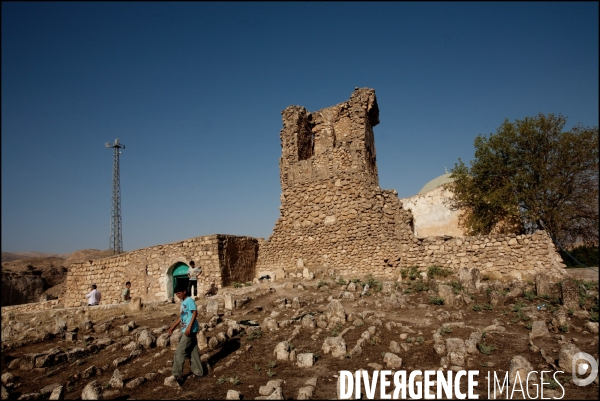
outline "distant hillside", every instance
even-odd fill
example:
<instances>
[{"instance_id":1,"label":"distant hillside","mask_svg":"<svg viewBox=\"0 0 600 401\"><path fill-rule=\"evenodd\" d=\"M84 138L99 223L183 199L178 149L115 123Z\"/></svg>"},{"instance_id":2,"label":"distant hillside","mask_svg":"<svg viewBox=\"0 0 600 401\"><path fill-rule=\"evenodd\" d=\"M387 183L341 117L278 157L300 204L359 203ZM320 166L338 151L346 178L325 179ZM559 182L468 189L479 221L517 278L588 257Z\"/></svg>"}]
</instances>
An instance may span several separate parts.
<instances>
[{"instance_id":1,"label":"distant hillside","mask_svg":"<svg viewBox=\"0 0 600 401\"><path fill-rule=\"evenodd\" d=\"M64 294L66 277L69 265L75 263L107 257L113 253L109 250L85 249L62 255L37 252L14 253L2 252L2 285L1 305L6 306L34 302L38 302L41 298L54 299Z\"/></svg>"},{"instance_id":2,"label":"distant hillside","mask_svg":"<svg viewBox=\"0 0 600 401\"><path fill-rule=\"evenodd\" d=\"M5 252L1 252L1 262L4 262L16 260L21 260L30 258L51 257L59 257L66 258L69 254L63 255L50 253L36 252L23 252L17 253Z\"/></svg>"}]
</instances>

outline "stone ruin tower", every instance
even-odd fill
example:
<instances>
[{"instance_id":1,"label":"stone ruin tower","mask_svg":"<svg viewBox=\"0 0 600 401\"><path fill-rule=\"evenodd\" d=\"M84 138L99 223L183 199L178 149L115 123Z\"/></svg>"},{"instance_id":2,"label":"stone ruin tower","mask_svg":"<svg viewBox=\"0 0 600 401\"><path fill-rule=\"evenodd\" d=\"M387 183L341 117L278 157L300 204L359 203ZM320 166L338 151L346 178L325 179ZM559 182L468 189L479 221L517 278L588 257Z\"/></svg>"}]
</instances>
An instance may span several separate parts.
<instances>
[{"instance_id":1,"label":"stone ruin tower","mask_svg":"<svg viewBox=\"0 0 600 401\"><path fill-rule=\"evenodd\" d=\"M281 203L280 216L269 239L261 244L257 266L258 270L295 269L301 267L334 269L344 275L371 273L378 276L396 277L401 258L401 244L411 240L411 215L403 209L395 190L383 190L379 188L373 127L379 123L379 111L374 89L356 88L348 101L312 113L299 106L290 106L283 111L283 128L280 134L282 153L280 160Z\"/></svg>"},{"instance_id":2,"label":"stone ruin tower","mask_svg":"<svg viewBox=\"0 0 600 401\"><path fill-rule=\"evenodd\" d=\"M418 238L414 235L412 214L404 208L395 190L383 190L379 187L373 129L379 122L379 112L374 89L356 88L348 101L312 113L299 106L290 106L283 111L283 128L280 134L282 153L280 160L280 180L282 189L280 215L268 240L259 242L257 274L270 272L278 277L303 266L313 270L333 270L346 278L368 275L393 279L399 278L400 268L416 266L422 269L435 265L455 269L475 267L493 279L527 279L542 271L558 279L566 274L562 261L550 237L543 231L525 235L510 234L467 237L437 236Z\"/></svg>"}]
</instances>

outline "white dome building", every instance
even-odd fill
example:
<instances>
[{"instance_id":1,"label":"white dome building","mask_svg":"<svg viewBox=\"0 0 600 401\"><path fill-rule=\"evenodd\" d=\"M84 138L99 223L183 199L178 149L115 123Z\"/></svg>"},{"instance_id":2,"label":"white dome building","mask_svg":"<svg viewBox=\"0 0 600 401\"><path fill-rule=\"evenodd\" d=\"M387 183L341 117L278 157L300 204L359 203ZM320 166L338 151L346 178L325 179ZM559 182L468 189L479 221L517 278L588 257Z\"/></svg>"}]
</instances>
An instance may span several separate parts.
<instances>
[{"instance_id":1,"label":"white dome building","mask_svg":"<svg viewBox=\"0 0 600 401\"><path fill-rule=\"evenodd\" d=\"M445 236L460 237L465 235L463 230L459 225L459 218L462 211L450 209L449 201L453 196L453 192L447 188L447 184L454 181L450 177L450 173L446 173L430 181L415 195L411 197L401 199L404 208L411 211L413 215L413 227L414 235L420 238L424 238L430 236Z\"/></svg>"}]
</instances>

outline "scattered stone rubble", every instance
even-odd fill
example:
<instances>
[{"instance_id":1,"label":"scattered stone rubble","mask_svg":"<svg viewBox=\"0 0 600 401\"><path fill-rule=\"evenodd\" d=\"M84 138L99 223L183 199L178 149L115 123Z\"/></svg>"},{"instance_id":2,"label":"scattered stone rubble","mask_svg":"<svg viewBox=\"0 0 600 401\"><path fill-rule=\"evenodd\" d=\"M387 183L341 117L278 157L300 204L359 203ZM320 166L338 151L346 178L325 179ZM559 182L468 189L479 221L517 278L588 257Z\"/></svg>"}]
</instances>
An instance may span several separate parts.
<instances>
[{"instance_id":1,"label":"scattered stone rubble","mask_svg":"<svg viewBox=\"0 0 600 401\"><path fill-rule=\"evenodd\" d=\"M363 296L366 280L351 282L349 277L331 277L327 291L314 280L299 277L279 283L259 284L222 294L199 303L201 331L197 335L202 360L209 375L198 382L204 388L244 360L258 343L276 337L282 339L272 343L266 356L273 364L275 373L278 365L293 367L300 378L290 385L291 377L277 376L256 384L254 399L318 398L335 396L336 372L322 368L335 361L361 361L360 368L397 370L436 369L455 371L488 368L508 372L510 383L539 384L540 376L531 371L562 370L570 374L575 353L585 350L597 358L597 321L591 321L593 301L597 303L597 288L590 292L574 279L557 286L545 283L546 277L542 274L530 283L518 282L504 283L481 279L479 271L467 269L445 279L433 277L420 278L398 285L393 282L371 282L371 289ZM28 314L27 318L3 317L3 361L2 388L3 400L15 396L20 399L62 399L75 386L79 386L81 399L116 398L133 391L150 391L155 388L164 393L153 393L153 398L162 398L169 391L181 392L193 385L188 381L181 383L171 376L172 353L181 337L180 330L168 335L168 324L148 325L148 321L119 315L100 316L100 312L120 312L116 309L75 308L71 310L56 310L44 317L40 314ZM19 378L58 367L73 369L68 381L25 386ZM6 358L21 346L39 341L52 341L52 337L63 340L43 351ZM219 396L229 399L246 399L254 384L243 382L242 386L223 388ZM211 361L212 356L232 342L251 338L241 348L221 360ZM108 365L92 364L84 369L77 369L78 362L99 355L113 355ZM522 344L518 353L513 353L511 348L493 350L494 341L509 335L511 344ZM413 355L422 353L435 356L430 366L420 366ZM475 312L473 308L484 303L496 312L494 319L485 318L486 310ZM429 304L428 297L442 296L450 302L440 305ZM147 371L133 375L129 373L132 366L143 366ZM315 345L311 350L297 347L304 339ZM531 298L536 291L537 302L528 307L526 295ZM411 291L417 284L429 288L422 293ZM491 306L492 292L501 296L495 306ZM237 299L249 299L239 309L235 308ZM158 311L157 305L145 304L149 312ZM577 309L568 308L576 295ZM162 304L175 312L178 305ZM481 315L482 321L472 317L466 322L465 317ZM379 344L381 351L374 354L371 350ZM406 320L412 311L415 317L413 321ZM590 303L580 307L581 298ZM529 334L515 335L517 329ZM574 287L578 292L561 290ZM354 294L354 301L343 294ZM393 338L382 345L382 338ZM264 316L260 320L245 316ZM510 322L511 316L522 320ZM586 362L575 361L576 367Z\"/></svg>"}]
</instances>

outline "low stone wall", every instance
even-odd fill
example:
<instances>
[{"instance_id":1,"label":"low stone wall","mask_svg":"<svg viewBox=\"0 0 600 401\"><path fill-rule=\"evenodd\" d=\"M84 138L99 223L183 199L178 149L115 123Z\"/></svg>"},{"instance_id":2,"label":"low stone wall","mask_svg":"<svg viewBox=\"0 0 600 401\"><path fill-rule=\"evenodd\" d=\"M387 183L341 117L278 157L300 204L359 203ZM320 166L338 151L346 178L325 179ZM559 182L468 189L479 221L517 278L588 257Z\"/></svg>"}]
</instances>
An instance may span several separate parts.
<instances>
[{"instance_id":1,"label":"low stone wall","mask_svg":"<svg viewBox=\"0 0 600 401\"><path fill-rule=\"evenodd\" d=\"M66 307L80 306L92 284L96 284L102 295L102 304L120 302L125 282L130 281L132 285L131 290L131 297L140 297L142 301L163 300L173 297L172 290L172 274L175 267L179 262L187 264L193 259L197 266L202 268L203 273L199 278L199 293L202 287L227 285L231 277L254 277L259 242L256 238L216 234L216 235L197 237L169 244L153 246L106 258L71 265L67 276L66 291L64 302Z\"/></svg>"},{"instance_id":2,"label":"low stone wall","mask_svg":"<svg viewBox=\"0 0 600 401\"><path fill-rule=\"evenodd\" d=\"M560 256L556 251L554 244L545 231L538 231L531 235L495 235L451 238L453 237L428 237L424 239L418 239L411 244L403 244L402 263L404 267L414 266L425 267L434 265L450 268L456 270L460 267L475 267L492 279L507 280L517 279L521 280L532 279L536 273L542 272L557 280L567 275Z\"/></svg>"},{"instance_id":3,"label":"low stone wall","mask_svg":"<svg viewBox=\"0 0 600 401\"><path fill-rule=\"evenodd\" d=\"M40 302L35 302L24 304L5 306L1 307L2 316L7 315L11 313L15 314L19 314L56 309L62 307L60 298L55 300L46 301Z\"/></svg>"}]
</instances>

